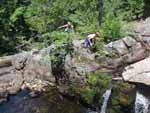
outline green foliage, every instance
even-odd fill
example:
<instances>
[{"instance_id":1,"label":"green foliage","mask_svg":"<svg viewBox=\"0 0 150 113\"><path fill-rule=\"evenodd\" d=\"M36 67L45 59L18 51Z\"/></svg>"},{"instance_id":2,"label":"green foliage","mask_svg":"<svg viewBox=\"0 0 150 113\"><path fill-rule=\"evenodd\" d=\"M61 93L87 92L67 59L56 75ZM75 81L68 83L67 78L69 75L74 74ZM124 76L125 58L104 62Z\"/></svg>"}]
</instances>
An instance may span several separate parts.
<instances>
[{"instance_id":1,"label":"green foliage","mask_svg":"<svg viewBox=\"0 0 150 113\"><path fill-rule=\"evenodd\" d=\"M91 105L93 104L93 101L95 93L93 89L88 87L85 88L85 89L81 91L81 95L82 97L85 101L87 103Z\"/></svg>"},{"instance_id":2,"label":"green foliage","mask_svg":"<svg viewBox=\"0 0 150 113\"><path fill-rule=\"evenodd\" d=\"M124 36L125 36L126 32L122 30L122 26L123 26L125 22L124 22L119 18L118 18L111 16L106 16L105 19L105 21L102 25L102 33L104 37L104 41L108 42L119 39L120 38Z\"/></svg>"},{"instance_id":3,"label":"green foliage","mask_svg":"<svg viewBox=\"0 0 150 113\"><path fill-rule=\"evenodd\" d=\"M10 16L10 21L15 22L16 22L19 16L23 15L24 11L25 11L25 7L20 7L16 9L15 9L14 13Z\"/></svg>"},{"instance_id":4,"label":"green foliage","mask_svg":"<svg viewBox=\"0 0 150 113\"><path fill-rule=\"evenodd\" d=\"M106 1L104 6L105 12L104 20L105 19L103 26L104 24L104 34L106 34L106 35L105 39L109 41L115 40L125 35L126 35L125 29L126 30L125 28L124 32L121 28L126 24L125 20L130 20L135 19L141 17L143 9L143 2L145 1L141 0L125 0L127 1L123 0L110 0L110 2Z\"/></svg>"},{"instance_id":5,"label":"green foliage","mask_svg":"<svg viewBox=\"0 0 150 113\"><path fill-rule=\"evenodd\" d=\"M16 51L15 47L29 40L32 40L32 43L41 43L41 45L47 46L52 43L55 42L60 44L66 42L70 37L74 37L79 34L81 38L89 33L97 31L101 32L101 37L105 42L115 40L125 35L125 31L122 30L122 26L124 26L125 21L135 19L141 17L143 12L144 0L103 0L103 8L97 4L101 2L101 0L43 0L26 0L22 1L18 0L2 0L0 6L0 25L1 29L0 30L1 40L1 50L0 50L2 54L6 52L7 53ZM67 21L71 21L75 28L75 34L68 34L61 31L58 31L58 27L65 24ZM99 24L100 18L104 18L103 19L101 26ZM24 37L23 40L16 37ZM12 38L13 40L15 42L12 42ZM18 49L23 49L22 47Z\"/></svg>"},{"instance_id":6,"label":"green foliage","mask_svg":"<svg viewBox=\"0 0 150 113\"><path fill-rule=\"evenodd\" d=\"M25 4L22 2L18 0L2 0L0 6L0 25L1 29L0 30L0 48L0 54L13 54L18 51L17 48L17 47L19 44L24 42L21 41L23 40L17 37L22 37L27 36L30 32L27 33L28 29L27 31L28 28L25 23L23 18L24 6Z\"/></svg>"},{"instance_id":7,"label":"green foliage","mask_svg":"<svg viewBox=\"0 0 150 113\"><path fill-rule=\"evenodd\" d=\"M73 1L67 0L61 0L63 1L58 0L54 1L44 0L32 0L31 4L27 7L27 9L25 13L26 22L31 26L31 29L38 30L39 32L43 32L55 30L60 24L64 24L67 21L71 21L76 25L91 25L95 22L98 21L97 18L98 14L96 8L96 0L71 0Z\"/></svg>"},{"instance_id":8,"label":"green foliage","mask_svg":"<svg viewBox=\"0 0 150 113\"><path fill-rule=\"evenodd\" d=\"M51 12L51 1L47 0L32 0L30 5L28 6L24 15L26 23L29 25L31 30L35 30L39 32L44 32L48 31L50 22L52 21L50 17L51 17L50 10Z\"/></svg>"},{"instance_id":9,"label":"green foliage","mask_svg":"<svg viewBox=\"0 0 150 113\"><path fill-rule=\"evenodd\" d=\"M104 14L103 18L102 29L104 36L104 40L107 42L109 42L120 38L126 35L126 29L123 30L122 28L126 23L127 19L128 21L131 20L136 19L141 17L142 15L144 3L144 0L104 0Z\"/></svg>"},{"instance_id":10,"label":"green foliage","mask_svg":"<svg viewBox=\"0 0 150 113\"><path fill-rule=\"evenodd\" d=\"M53 70L55 70L59 69L59 66L61 70L62 66L63 68L65 56L67 53L67 49L66 51L65 47L61 46L60 47L56 47L55 51L52 52L51 58L52 66Z\"/></svg>"},{"instance_id":11,"label":"green foliage","mask_svg":"<svg viewBox=\"0 0 150 113\"><path fill-rule=\"evenodd\" d=\"M87 103L91 104L95 103L94 101L96 101L96 105L97 104L100 104L102 101L102 96L106 89L110 87L109 86L111 82L111 75L107 73L93 72L95 73L90 73L88 76L88 82L89 86L85 88L85 89L81 91L82 96L86 101ZM94 99L96 98L96 100Z\"/></svg>"},{"instance_id":12,"label":"green foliage","mask_svg":"<svg viewBox=\"0 0 150 113\"><path fill-rule=\"evenodd\" d=\"M54 32L49 32L42 34L41 39L40 37L40 41L44 43L45 47L46 47L51 44L53 43L54 44L58 46L62 46L62 45L70 43L71 41L74 37L78 37L78 34L76 33L72 33L74 32L69 33L61 31L52 31Z\"/></svg>"},{"instance_id":13,"label":"green foliage","mask_svg":"<svg viewBox=\"0 0 150 113\"><path fill-rule=\"evenodd\" d=\"M124 18L125 19L129 20L133 19L137 19L142 17L143 15L144 0L127 0L123 2L122 5L123 8L121 9L120 13L122 13L122 15Z\"/></svg>"},{"instance_id":14,"label":"green foliage","mask_svg":"<svg viewBox=\"0 0 150 113\"><path fill-rule=\"evenodd\" d=\"M113 16L120 17L127 20L136 19L138 16L139 18L141 14L142 15L144 4L144 0L104 0L104 10L105 14L109 14L109 16Z\"/></svg>"}]
</instances>

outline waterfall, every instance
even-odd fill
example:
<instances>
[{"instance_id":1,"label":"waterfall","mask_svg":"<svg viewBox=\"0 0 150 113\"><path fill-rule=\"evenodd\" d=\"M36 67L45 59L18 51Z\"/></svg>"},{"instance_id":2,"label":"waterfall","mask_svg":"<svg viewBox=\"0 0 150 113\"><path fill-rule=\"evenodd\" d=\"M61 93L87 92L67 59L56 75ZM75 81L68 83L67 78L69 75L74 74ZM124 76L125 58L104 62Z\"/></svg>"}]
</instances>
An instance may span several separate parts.
<instances>
[{"instance_id":1,"label":"waterfall","mask_svg":"<svg viewBox=\"0 0 150 113\"><path fill-rule=\"evenodd\" d=\"M147 97L143 95L143 94L138 91L136 93L135 108L135 113L150 113L150 107L149 109L150 105L150 99Z\"/></svg>"},{"instance_id":2,"label":"waterfall","mask_svg":"<svg viewBox=\"0 0 150 113\"><path fill-rule=\"evenodd\" d=\"M103 103L102 107L101 108L101 112L99 113L106 113L107 107L108 102L111 94L112 88L108 89L107 89L103 95L104 100Z\"/></svg>"}]
</instances>

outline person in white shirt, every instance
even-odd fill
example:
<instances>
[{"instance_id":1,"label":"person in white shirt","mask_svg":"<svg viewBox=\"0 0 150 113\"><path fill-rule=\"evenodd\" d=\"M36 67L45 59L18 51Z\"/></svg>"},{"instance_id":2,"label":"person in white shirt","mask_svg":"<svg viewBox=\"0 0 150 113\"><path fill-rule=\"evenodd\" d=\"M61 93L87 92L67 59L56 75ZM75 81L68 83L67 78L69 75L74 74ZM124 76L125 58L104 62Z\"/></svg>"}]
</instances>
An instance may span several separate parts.
<instances>
[{"instance_id":1,"label":"person in white shirt","mask_svg":"<svg viewBox=\"0 0 150 113\"><path fill-rule=\"evenodd\" d=\"M100 37L99 32L94 32L96 33L92 33L88 35L87 36L85 40L85 45L87 48L92 46L92 42L98 37Z\"/></svg>"}]
</instances>

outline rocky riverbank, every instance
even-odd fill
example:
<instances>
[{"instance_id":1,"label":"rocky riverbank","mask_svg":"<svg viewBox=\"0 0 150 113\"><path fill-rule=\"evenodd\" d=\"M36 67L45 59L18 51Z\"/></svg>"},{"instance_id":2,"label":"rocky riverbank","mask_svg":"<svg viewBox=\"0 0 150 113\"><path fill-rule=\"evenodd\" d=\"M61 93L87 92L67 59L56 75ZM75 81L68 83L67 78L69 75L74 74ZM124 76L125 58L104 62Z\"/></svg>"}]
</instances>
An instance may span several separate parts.
<instances>
[{"instance_id":1,"label":"rocky riverbank","mask_svg":"<svg viewBox=\"0 0 150 113\"><path fill-rule=\"evenodd\" d=\"M37 92L45 91L45 87L50 86L56 86L62 94L77 95L84 97L81 93L85 92L92 93L95 87L104 88L108 88L107 83L108 85L112 78L118 81L118 77L128 82L131 82L137 84L141 83L146 85L150 85L149 76L149 64L150 42L150 34L149 30L150 26L150 18L149 18L137 25L136 29L127 36L119 40L104 45L103 52L105 54L100 54L93 51L89 49L84 47L84 40L74 40L69 44L60 46L52 45L46 48L39 50L33 50L29 52L25 52L21 53L11 56L7 56L0 59L0 102L6 101L6 98L11 94L15 94L19 91L23 89L30 89L32 95L35 96ZM105 76L97 75L101 73L109 73L114 76L109 76L106 74ZM93 105L96 105L100 102L92 102ZM127 85L125 89L133 89ZM98 94L104 93L103 89ZM63 47L63 51L59 50ZM127 105L132 102L127 102ZM96 100L98 98L92 97ZM94 79L89 76L95 77ZM53 59L53 55L56 59ZM96 95L95 93L91 95ZM95 80L101 80L99 81Z\"/></svg>"}]
</instances>

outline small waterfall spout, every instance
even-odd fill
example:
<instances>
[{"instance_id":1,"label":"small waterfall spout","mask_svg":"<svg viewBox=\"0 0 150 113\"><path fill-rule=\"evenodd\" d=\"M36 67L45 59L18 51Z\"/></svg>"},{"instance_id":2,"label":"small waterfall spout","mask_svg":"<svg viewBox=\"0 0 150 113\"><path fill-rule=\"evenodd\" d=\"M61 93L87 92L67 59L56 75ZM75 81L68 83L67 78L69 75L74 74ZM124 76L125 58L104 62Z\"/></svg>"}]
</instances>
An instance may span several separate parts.
<instances>
[{"instance_id":1,"label":"small waterfall spout","mask_svg":"<svg viewBox=\"0 0 150 113\"><path fill-rule=\"evenodd\" d=\"M101 108L101 112L99 113L106 113L107 107L108 102L111 95L112 88L108 89L107 89L103 95L104 100L103 103L102 107Z\"/></svg>"},{"instance_id":2,"label":"small waterfall spout","mask_svg":"<svg viewBox=\"0 0 150 113\"><path fill-rule=\"evenodd\" d=\"M149 109L150 105L150 99L147 97L143 95L143 94L138 91L136 93L135 108L135 113L150 113L150 107Z\"/></svg>"}]
</instances>

